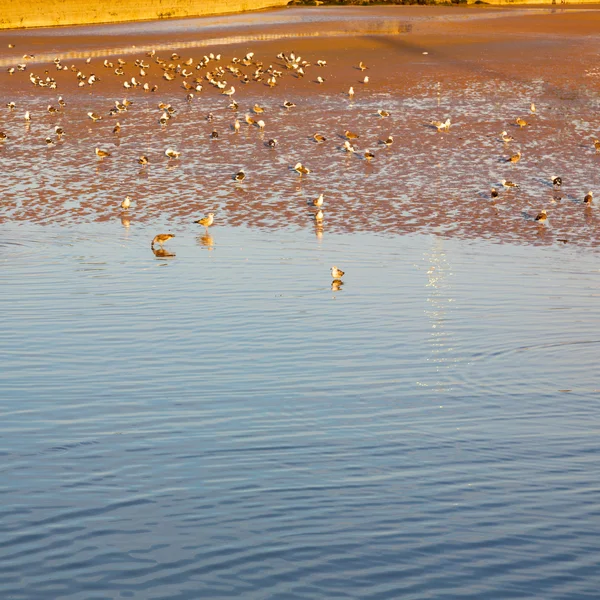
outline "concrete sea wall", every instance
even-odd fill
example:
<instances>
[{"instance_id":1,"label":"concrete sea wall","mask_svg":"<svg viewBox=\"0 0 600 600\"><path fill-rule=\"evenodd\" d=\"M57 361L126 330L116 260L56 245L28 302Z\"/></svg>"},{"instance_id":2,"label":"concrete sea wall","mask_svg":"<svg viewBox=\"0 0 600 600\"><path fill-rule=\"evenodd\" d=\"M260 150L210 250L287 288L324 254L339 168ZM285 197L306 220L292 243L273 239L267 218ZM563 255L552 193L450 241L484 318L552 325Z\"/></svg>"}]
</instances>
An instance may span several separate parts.
<instances>
[{"instance_id":1,"label":"concrete sea wall","mask_svg":"<svg viewBox=\"0 0 600 600\"><path fill-rule=\"evenodd\" d=\"M54 26L149 20L182 17L203 16L257 10L286 5L289 0L125 0L114 2L103 0L36 0L18 1L0 0L0 29Z\"/></svg>"}]
</instances>

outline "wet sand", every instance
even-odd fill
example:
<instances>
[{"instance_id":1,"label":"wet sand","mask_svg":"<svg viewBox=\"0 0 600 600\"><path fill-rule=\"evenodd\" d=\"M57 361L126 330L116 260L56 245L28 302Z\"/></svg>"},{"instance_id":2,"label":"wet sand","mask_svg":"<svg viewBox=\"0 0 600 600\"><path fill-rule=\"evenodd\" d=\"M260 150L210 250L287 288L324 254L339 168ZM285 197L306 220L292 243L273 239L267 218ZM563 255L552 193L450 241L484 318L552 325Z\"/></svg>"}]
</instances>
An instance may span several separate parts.
<instances>
[{"instance_id":1,"label":"wet sand","mask_svg":"<svg viewBox=\"0 0 600 600\"><path fill-rule=\"evenodd\" d=\"M315 226L306 200L326 193L324 231L432 232L438 235L540 244L569 243L598 246L596 207L582 204L588 190L600 190L599 155L594 151L600 88L599 50L600 8L393 7L297 9L231 17L106 26L91 26L0 33L1 128L10 138L0 146L0 165L4 172L0 221L68 225L79 221L120 221L119 202L127 192L135 201L125 220L129 226L159 219L174 229L211 210L217 213L216 224L270 228ZM274 89L263 81L244 84L229 73L220 78L236 88L239 112L228 109L229 99L205 80L206 69L193 69L205 53L221 53L223 67L252 50L254 62L241 70L251 76L259 61L284 73ZM191 81L199 77L204 88L188 103L181 75L167 82L160 67L144 53L153 47L169 63L172 51L193 60ZM294 52L312 63L300 79L275 55ZM265 132L243 122L255 103L265 107ZM178 112L166 127L159 126L158 102L170 102ZM67 131L62 141L47 150L44 141L57 123ZM29 73L56 78L56 90L32 86ZM359 132L354 155L342 151L345 129ZM126 112L110 118L108 111L124 95L135 103ZM159 88L155 93L122 87L132 77ZM34 54L25 72L6 72L25 53ZM101 78L92 86L77 87L76 70ZM123 77L102 65L105 58L116 63L118 56L126 60ZM451 131L438 133L430 121L452 118ZM52 115L45 108L62 95L68 106ZM170 162L163 153L169 145L183 152L180 160ZM299 160L313 170L302 178L291 168ZM55 55L75 71L57 71L50 61ZM549 212L548 224L541 226L532 219L543 208ZM520 190L502 191L501 179L518 181ZM97 145L113 155L100 162L93 153ZM507 130L516 140L508 145L498 140L500 131ZM247 181L236 185L231 176L244 167ZM504 161L519 149L524 156L516 166ZM133 62L140 59L150 64L143 77ZM563 176L563 188L553 190L551 175ZM105 118L93 124L85 114L93 110ZM151 165L140 169L136 158L147 154ZM531 124L522 130L513 123L520 115ZM316 131L328 137L320 146L311 139ZM488 197L491 185L501 190L496 202ZM380 142L391 133L396 141L387 149ZM376 154L370 164L361 157L367 148ZM231 130L236 117L243 123L240 135ZM22 119L26 109L33 115L29 128ZM116 120L123 126L119 136L111 134ZM376 110L387 109L392 116L382 120ZM9 100L18 104L13 112L3 108ZM298 106L287 111L282 105L288 99ZM274 150L265 143L272 137L279 141ZM356 66L362 59L369 68L362 73ZM352 101L346 93L350 85L357 91ZM538 107L535 116L528 111L531 101ZM325 67L316 66L317 59L328 61Z\"/></svg>"}]
</instances>

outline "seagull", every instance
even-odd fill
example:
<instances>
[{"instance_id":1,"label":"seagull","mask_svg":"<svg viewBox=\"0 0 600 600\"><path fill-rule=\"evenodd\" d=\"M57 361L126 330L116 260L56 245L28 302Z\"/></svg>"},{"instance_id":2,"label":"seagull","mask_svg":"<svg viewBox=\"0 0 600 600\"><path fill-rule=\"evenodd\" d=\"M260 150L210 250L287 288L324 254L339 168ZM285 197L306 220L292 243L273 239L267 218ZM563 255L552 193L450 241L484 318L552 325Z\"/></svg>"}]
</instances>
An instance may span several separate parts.
<instances>
[{"instance_id":1,"label":"seagull","mask_svg":"<svg viewBox=\"0 0 600 600\"><path fill-rule=\"evenodd\" d=\"M375 156L370 150L366 150L364 154L365 159L368 162L374 158Z\"/></svg>"},{"instance_id":2,"label":"seagull","mask_svg":"<svg viewBox=\"0 0 600 600\"><path fill-rule=\"evenodd\" d=\"M233 128L235 133L239 133L240 127L240 123L238 119L237 118L234 122Z\"/></svg>"},{"instance_id":3,"label":"seagull","mask_svg":"<svg viewBox=\"0 0 600 600\"><path fill-rule=\"evenodd\" d=\"M147 156L143 155L138 158L138 163L143 166L146 166L149 162Z\"/></svg>"},{"instance_id":4,"label":"seagull","mask_svg":"<svg viewBox=\"0 0 600 600\"><path fill-rule=\"evenodd\" d=\"M296 106L297 105L290 101L288 101L286 100L283 104L283 106L287 109L291 108Z\"/></svg>"},{"instance_id":5,"label":"seagull","mask_svg":"<svg viewBox=\"0 0 600 600\"><path fill-rule=\"evenodd\" d=\"M256 122L250 115L246 114L245 116L245 120L248 125L254 125Z\"/></svg>"},{"instance_id":6,"label":"seagull","mask_svg":"<svg viewBox=\"0 0 600 600\"><path fill-rule=\"evenodd\" d=\"M584 198L584 204L589 205L591 205L593 200L593 192L591 191L589 191Z\"/></svg>"},{"instance_id":7,"label":"seagull","mask_svg":"<svg viewBox=\"0 0 600 600\"><path fill-rule=\"evenodd\" d=\"M350 98L351 99L353 98L355 93L353 88L352 86L349 88L348 95Z\"/></svg>"},{"instance_id":8,"label":"seagull","mask_svg":"<svg viewBox=\"0 0 600 600\"><path fill-rule=\"evenodd\" d=\"M307 168L303 166L301 162L299 162L295 165L294 170L295 170L301 175L310 173L310 169Z\"/></svg>"},{"instance_id":9,"label":"seagull","mask_svg":"<svg viewBox=\"0 0 600 600\"><path fill-rule=\"evenodd\" d=\"M360 137L359 134L354 133L348 130L344 132L344 134L346 138L351 139L357 139Z\"/></svg>"},{"instance_id":10,"label":"seagull","mask_svg":"<svg viewBox=\"0 0 600 600\"><path fill-rule=\"evenodd\" d=\"M28 111L27 110L24 116L24 119L28 124L31 120L30 112Z\"/></svg>"},{"instance_id":11,"label":"seagull","mask_svg":"<svg viewBox=\"0 0 600 600\"><path fill-rule=\"evenodd\" d=\"M121 127L120 123L118 122L117 122L114 127L113 130L113 134L117 135L120 133Z\"/></svg>"},{"instance_id":12,"label":"seagull","mask_svg":"<svg viewBox=\"0 0 600 600\"><path fill-rule=\"evenodd\" d=\"M363 71L367 69L368 67L361 61L360 60L358 67L359 70Z\"/></svg>"},{"instance_id":13,"label":"seagull","mask_svg":"<svg viewBox=\"0 0 600 600\"><path fill-rule=\"evenodd\" d=\"M58 140L61 140L63 135L64 135L64 131L63 128L57 125L54 127L55 133L57 136Z\"/></svg>"},{"instance_id":14,"label":"seagull","mask_svg":"<svg viewBox=\"0 0 600 600\"><path fill-rule=\"evenodd\" d=\"M446 121L442 122L438 121L432 121L431 124L432 125L436 127L438 132L446 130L447 132L450 128L451 124L450 118L447 118Z\"/></svg>"},{"instance_id":15,"label":"seagull","mask_svg":"<svg viewBox=\"0 0 600 600\"><path fill-rule=\"evenodd\" d=\"M255 104L253 108L253 112L256 114L261 114L265 112L265 109L258 104Z\"/></svg>"},{"instance_id":16,"label":"seagull","mask_svg":"<svg viewBox=\"0 0 600 600\"><path fill-rule=\"evenodd\" d=\"M332 266L331 269L331 274L334 279L340 279L344 276L345 272L341 270L336 266Z\"/></svg>"},{"instance_id":17,"label":"seagull","mask_svg":"<svg viewBox=\"0 0 600 600\"><path fill-rule=\"evenodd\" d=\"M101 116L96 113L90 111L90 112L87 113L87 116L94 122L95 122L102 119L102 116Z\"/></svg>"},{"instance_id":18,"label":"seagull","mask_svg":"<svg viewBox=\"0 0 600 600\"><path fill-rule=\"evenodd\" d=\"M390 114L388 111L381 109L380 109L376 112L378 113L380 117L385 118L390 116Z\"/></svg>"},{"instance_id":19,"label":"seagull","mask_svg":"<svg viewBox=\"0 0 600 600\"><path fill-rule=\"evenodd\" d=\"M55 145L55 142L49 137L48 136L45 140L47 147L51 147Z\"/></svg>"},{"instance_id":20,"label":"seagull","mask_svg":"<svg viewBox=\"0 0 600 600\"><path fill-rule=\"evenodd\" d=\"M562 178L559 176L552 176L551 179L553 186L560 187L562 184Z\"/></svg>"},{"instance_id":21,"label":"seagull","mask_svg":"<svg viewBox=\"0 0 600 600\"><path fill-rule=\"evenodd\" d=\"M599 153L600 151L600 140L596 139L594 141L594 146L597 153Z\"/></svg>"},{"instance_id":22,"label":"seagull","mask_svg":"<svg viewBox=\"0 0 600 600\"><path fill-rule=\"evenodd\" d=\"M502 182L501 182L504 187L511 188L519 188L519 185L510 181L503 179Z\"/></svg>"},{"instance_id":23,"label":"seagull","mask_svg":"<svg viewBox=\"0 0 600 600\"><path fill-rule=\"evenodd\" d=\"M492 199L495 199L499 197L499 194L496 188L492 187L494 188L491 188L490 193Z\"/></svg>"},{"instance_id":24,"label":"seagull","mask_svg":"<svg viewBox=\"0 0 600 600\"><path fill-rule=\"evenodd\" d=\"M256 124L262 132L264 130L265 126L265 122L263 120L259 120Z\"/></svg>"},{"instance_id":25,"label":"seagull","mask_svg":"<svg viewBox=\"0 0 600 600\"><path fill-rule=\"evenodd\" d=\"M369 81L369 77L367 76L365 76L362 82L363 84L367 84Z\"/></svg>"},{"instance_id":26,"label":"seagull","mask_svg":"<svg viewBox=\"0 0 600 600\"><path fill-rule=\"evenodd\" d=\"M4 142L5 141L9 138L5 132L0 131L0 142Z\"/></svg>"},{"instance_id":27,"label":"seagull","mask_svg":"<svg viewBox=\"0 0 600 600\"><path fill-rule=\"evenodd\" d=\"M536 112L536 107L534 103L532 102L530 105L530 110L532 114Z\"/></svg>"},{"instance_id":28,"label":"seagull","mask_svg":"<svg viewBox=\"0 0 600 600\"><path fill-rule=\"evenodd\" d=\"M357 150L356 149L348 140L346 140L343 145L343 148L346 152L353 153Z\"/></svg>"},{"instance_id":29,"label":"seagull","mask_svg":"<svg viewBox=\"0 0 600 600\"><path fill-rule=\"evenodd\" d=\"M316 81L318 84L322 84L324 83L324 79L320 76L319 75L316 79Z\"/></svg>"},{"instance_id":30,"label":"seagull","mask_svg":"<svg viewBox=\"0 0 600 600\"><path fill-rule=\"evenodd\" d=\"M381 142L387 147L388 147L392 145L393 141L393 136L391 135L389 135L387 139Z\"/></svg>"},{"instance_id":31,"label":"seagull","mask_svg":"<svg viewBox=\"0 0 600 600\"><path fill-rule=\"evenodd\" d=\"M14 109L16 106L15 102L11 102L13 101L6 103L6 107L11 111L14 110Z\"/></svg>"},{"instance_id":32,"label":"seagull","mask_svg":"<svg viewBox=\"0 0 600 600\"><path fill-rule=\"evenodd\" d=\"M124 200L121 203L121 208L125 210L128 210L131 204L131 200L129 196L126 196Z\"/></svg>"},{"instance_id":33,"label":"seagull","mask_svg":"<svg viewBox=\"0 0 600 600\"><path fill-rule=\"evenodd\" d=\"M232 87L228 90L224 90L221 94L226 95L230 97L235 93L235 89L234 86L230 86Z\"/></svg>"},{"instance_id":34,"label":"seagull","mask_svg":"<svg viewBox=\"0 0 600 600\"><path fill-rule=\"evenodd\" d=\"M514 138L507 133L506 131L502 131L501 134L501 138L503 142L508 143L515 140L514 139Z\"/></svg>"},{"instance_id":35,"label":"seagull","mask_svg":"<svg viewBox=\"0 0 600 600\"><path fill-rule=\"evenodd\" d=\"M218 139L219 135L217 131L215 130L213 130L210 135L211 139Z\"/></svg>"},{"instance_id":36,"label":"seagull","mask_svg":"<svg viewBox=\"0 0 600 600\"><path fill-rule=\"evenodd\" d=\"M514 163L518 163L520 161L521 157L521 152L519 151L515 154L514 154L509 158L508 158L506 162Z\"/></svg>"},{"instance_id":37,"label":"seagull","mask_svg":"<svg viewBox=\"0 0 600 600\"><path fill-rule=\"evenodd\" d=\"M214 220L214 213L210 212L207 217L204 217L198 220L194 221L194 223L199 224L205 227L206 232L208 233L208 228L213 224Z\"/></svg>"},{"instance_id":38,"label":"seagull","mask_svg":"<svg viewBox=\"0 0 600 600\"><path fill-rule=\"evenodd\" d=\"M165 155L170 159L178 159L180 156L181 152L175 150L171 148L167 148L165 151Z\"/></svg>"},{"instance_id":39,"label":"seagull","mask_svg":"<svg viewBox=\"0 0 600 600\"><path fill-rule=\"evenodd\" d=\"M521 128L522 128L528 125L528 123L523 119L519 117L517 117L515 121L516 124Z\"/></svg>"},{"instance_id":40,"label":"seagull","mask_svg":"<svg viewBox=\"0 0 600 600\"><path fill-rule=\"evenodd\" d=\"M545 222L547 218L547 215L546 210L541 210L535 218L535 220L541 222Z\"/></svg>"},{"instance_id":41,"label":"seagull","mask_svg":"<svg viewBox=\"0 0 600 600\"><path fill-rule=\"evenodd\" d=\"M318 133L313 134L313 138L317 144L320 144L326 141L327 138L326 138L322 135Z\"/></svg>"},{"instance_id":42,"label":"seagull","mask_svg":"<svg viewBox=\"0 0 600 600\"><path fill-rule=\"evenodd\" d=\"M175 237L175 235L170 233L166 233L168 234L159 234L154 237L151 244L151 246L153 249L155 244L156 244L160 245L161 249L163 248L163 244L169 240Z\"/></svg>"},{"instance_id":43,"label":"seagull","mask_svg":"<svg viewBox=\"0 0 600 600\"><path fill-rule=\"evenodd\" d=\"M323 205L324 199L324 195L322 192L318 197L318 198L311 200L308 201L308 204L316 207L320 207Z\"/></svg>"},{"instance_id":44,"label":"seagull","mask_svg":"<svg viewBox=\"0 0 600 600\"><path fill-rule=\"evenodd\" d=\"M233 179L236 181L240 182L244 181L244 180L246 176L244 169L242 169L236 174L235 174Z\"/></svg>"},{"instance_id":45,"label":"seagull","mask_svg":"<svg viewBox=\"0 0 600 600\"><path fill-rule=\"evenodd\" d=\"M108 157L112 155L108 152L104 150L100 149L96 147L95 150L96 155L102 160L103 159L106 157Z\"/></svg>"},{"instance_id":46,"label":"seagull","mask_svg":"<svg viewBox=\"0 0 600 600\"><path fill-rule=\"evenodd\" d=\"M267 144L270 148L274 148L277 144L278 142L275 138L268 140Z\"/></svg>"}]
</instances>

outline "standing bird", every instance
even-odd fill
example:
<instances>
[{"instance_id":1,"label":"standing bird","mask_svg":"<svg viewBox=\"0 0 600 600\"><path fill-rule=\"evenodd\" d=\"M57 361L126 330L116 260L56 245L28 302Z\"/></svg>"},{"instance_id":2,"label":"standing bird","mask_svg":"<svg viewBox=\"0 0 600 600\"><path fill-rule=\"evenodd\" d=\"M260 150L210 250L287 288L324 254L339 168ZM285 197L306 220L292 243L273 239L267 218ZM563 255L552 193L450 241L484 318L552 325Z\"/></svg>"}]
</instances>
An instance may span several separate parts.
<instances>
[{"instance_id":1,"label":"standing bird","mask_svg":"<svg viewBox=\"0 0 600 600\"><path fill-rule=\"evenodd\" d=\"M283 104L283 106L287 109L291 108L296 106L297 105L290 101L288 101L286 100Z\"/></svg>"},{"instance_id":2,"label":"standing bird","mask_svg":"<svg viewBox=\"0 0 600 600\"><path fill-rule=\"evenodd\" d=\"M28 124L31 120L30 112L28 111L27 110L24 116L24 119Z\"/></svg>"},{"instance_id":3,"label":"standing bird","mask_svg":"<svg viewBox=\"0 0 600 600\"><path fill-rule=\"evenodd\" d=\"M87 113L87 116L94 122L95 122L102 119L102 116L101 116L96 113L90 111L90 112Z\"/></svg>"},{"instance_id":4,"label":"standing bird","mask_svg":"<svg viewBox=\"0 0 600 600\"><path fill-rule=\"evenodd\" d=\"M163 244L169 240L175 237L175 235L170 233L166 233L168 234L159 234L154 237L151 244L151 248L154 248L154 245L157 244L161 247L161 250L163 248Z\"/></svg>"},{"instance_id":5,"label":"standing bird","mask_svg":"<svg viewBox=\"0 0 600 600\"><path fill-rule=\"evenodd\" d=\"M368 162L370 162L375 156L370 150L366 150L364 154L365 160Z\"/></svg>"},{"instance_id":6,"label":"standing bird","mask_svg":"<svg viewBox=\"0 0 600 600\"><path fill-rule=\"evenodd\" d=\"M363 71L367 69L368 67L361 61L360 60L358 67L359 70Z\"/></svg>"},{"instance_id":7,"label":"standing bird","mask_svg":"<svg viewBox=\"0 0 600 600\"><path fill-rule=\"evenodd\" d=\"M114 135L118 135L119 134L121 130L121 126L119 122L117 122L114 127L113 129L113 133Z\"/></svg>"},{"instance_id":8,"label":"standing bird","mask_svg":"<svg viewBox=\"0 0 600 600\"><path fill-rule=\"evenodd\" d=\"M320 144L326 141L326 138L322 135L318 133L313 134L313 138L317 144Z\"/></svg>"},{"instance_id":9,"label":"standing bird","mask_svg":"<svg viewBox=\"0 0 600 600\"><path fill-rule=\"evenodd\" d=\"M591 205L593 200L593 192L591 191L589 191L584 198L584 204L589 205Z\"/></svg>"},{"instance_id":10,"label":"standing bird","mask_svg":"<svg viewBox=\"0 0 600 600\"><path fill-rule=\"evenodd\" d=\"M181 154L182 153L171 148L167 148L165 151L165 155L170 159L178 159L180 156Z\"/></svg>"},{"instance_id":11,"label":"standing bird","mask_svg":"<svg viewBox=\"0 0 600 600\"><path fill-rule=\"evenodd\" d=\"M321 193L318 197L318 198L311 200L308 201L308 204L319 208L323 205L324 199L324 194Z\"/></svg>"},{"instance_id":12,"label":"standing bird","mask_svg":"<svg viewBox=\"0 0 600 600\"><path fill-rule=\"evenodd\" d=\"M492 187L494 188L491 188L490 193L492 199L495 199L499 197L499 194L496 188Z\"/></svg>"},{"instance_id":13,"label":"standing bird","mask_svg":"<svg viewBox=\"0 0 600 600\"><path fill-rule=\"evenodd\" d=\"M547 215L546 210L541 210L535 218L535 220L541 222L545 222L547 219Z\"/></svg>"},{"instance_id":14,"label":"standing bird","mask_svg":"<svg viewBox=\"0 0 600 600\"><path fill-rule=\"evenodd\" d=\"M391 114L387 111L382 109L380 109L376 112L378 113L380 117L385 118L389 117L390 115Z\"/></svg>"},{"instance_id":15,"label":"standing bird","mask_svg":"<svg viewBox=\"0 0 600 600\"><path fill-rule=\"evenodd\" d=\"M508 158L506 162L509 162L515 164L519 162L521 158L521 153L519 150L517 153Z\"/></svg>"},{"instance_id":16,"label":"standing bird","mask_svg":"<svg viewBox=\"0 0 600 600\"><path fill-rule=\"evenodd\" d=\"M536 113L536 107L534 103L532 101L530 105L530 110L532 114Z\"/></svg>"},{"instance_id":17,"label":"standing bird","mask_svg":"<svg viewBox=\"0 0 600 600\"><path fill-rule=\"evenodd\" d=\"M559 176L552 176L551 179L553 186L558 187L560 187L562 184L562 178Z\"/></svg>"},{"instance_id":18,"label":"standing bird","mask_svg":"<svg viewBox=\"0 0 600 600\"><path fill-rule=\"evenodd\" d=\"M331 269L331 274L334 280L335 279L340 279L344 276L345 272L340 269L336 266L332 266Z\"/></svg>"},{"instance_id":19,"label":"standing bird","mask_svg":"<svg viewBox=\"0 0 600 600\"><path fill-rule=\"evenodd\" d=\"M210 212L207 217L204 217L198 220L194 221L194 223L199 224L205 227L206 233L208 233L208 228L213 224L214 220L214 213Z\"/></svg>"},{"instance_id":20,"label":"standing bird","mask_svg":"<svg viewBox=\"0 0 600 600\"><path fill-rule=\"evenodd\" d=\"M108 157L112 155L108 152L104 150L100 149L96 147L95 150L96 155L102 160L103 159L106 157Z\"/></svg>"},{"instance_id":21,"label":"standing bird","mask_svg":"<svg viewBox=\"0 0 600 600\"><path fill-rule=\"evenodd\" d=\"M359 134L354 133L348 130L346 130L344 134L347 139L357 139L360 137Z\"/></svg>"},{"instance_id":22,"label":"standing bird","mask_svg":"<svg viewBox=\"0 0 600 600\"><path fill-rule=\"evenodd\" d=\"M596 139L594 141L594 145L596 152L596 153L600 153L600 140Z\"/></svg>"},{"instance_id":23,"label":"standing bird","mask_svg":"<svg viewBox=\"0 0 600 600\"><path fill-rule=\"evenodd\" d=\"M63 128L57 125L54 128L56 136L59 141L61 140L63 135L64 135L64 131Z\"/></svg>"},{"instance_id":24,"label":"standing bird","mask_svg":"<svg viewBox=\"0 0 600 600\"><path fill-rule=\"evenodd\" d=\"M240 123L238 119L237 118L234 122L233 128L235 133L239 133L240 127Z\"/></svg>"},{"instance_id":25,"label":"standing bird","mask_svg":"<svg viewBox=\"0 0 600 600\"><path fill-rule=\"evenodd\" d=\"M301 162L299 162L295 165L294 170L295 170L301 175L310 173L310 169L307 168L303 166Z\"/></svg>"},{"instance_id":26,"label":"standing bird","mask_svg":"<svg viewBox=\"0 0 600 600\"><path fill-rule=\"evenodd\" d=\"M362 83L365 84L367 84L369 81L369 76L365 76Z\"/></svg>"},{"instance_id":27,"label":"standing bird","mask_svg":"<svg viewBox=\"0 0 600 600\"><path fill-rule=\"evenodd\" d=\"M138 163L144 167L149 163L147 156L143 155L138 158Z\"/></svg>"},{"instance_id":28,"label":"standing bird","mask_svg":"<svg viewBox=\"0 0 600 600\"><path fill-rule=\"evenodd\" d=\"M238 182L243 182L246 177L246 175L244 169L240 169L240 171L234 175L233 179Z\"/></svg>"},{"instance_id":29,"label":"standing bird","mask_svg":"<svg viewBox=\"0 0 600 600\"><path fill-rule=\"evenodd\" d=\"M353 99L355 94L353 87L351 86L348 91L348 96L351 98L349 99Z\"/></svg>"},{"instance_id":30,"label":"standing bird","mask_svg":"<svg viewBox=\"0 0 600 600\"><path fill-rule=\"evenodd\" d=\"M123 210L127 210L130 208L131 202L131 198L128 196L126 196L124 200L121 203L121 207Z\"/></svg>"},{"instance_id":31,"label":"standing bird","mask_svg":"<svg viewBox=\"0 0 600 600\"><path fill-rule=\"evenodd\" d=\"M520 117L517 117L515 121L516 124L521 128L522 128L528 125L528 124L525 120Z\"/></svg>"},{"instance_id":32,"label":"standing bird","mask_svg":"<svg viewBox=\"0 0 600 600\"><path fill-rule=\"evenodd\" d=\"M504 187L511 188L519 188L519 185L511 181L508 181L503 179L502 182L501 182Z\"/></svg>"},{"instance_id":33,"label":"standing bird","mask_svg":"<svg viewBox=\"0 0 600 600\"><path fill-rule=\"evenodd\" d=\"M391 146L393 142L393 136L391 135L389 135L387 139L382 141L383 144L387 147Z\"/></svg>"},{"instance_id":34,"label":"standing bird","mask_svg":"<svg viewBox=\"0 0 600 600\"><path fill-rule=\"evenodd\" d=\"M278 143L277 139L272 138L274 139L268 139L267 145L271 148L275 148Z\"/></svg>"},{"instance_id":35,"label":"standing bird","mask_svg":"<svg viewBox=\"0 0 600 600\"><path fill-rule=\"evenodd\" d=\"M501 138L504 143L509 143L512 141L514 141L514 138L507 133L507 131L502 131L501 134Z\"/></svg>"}]
</instances>

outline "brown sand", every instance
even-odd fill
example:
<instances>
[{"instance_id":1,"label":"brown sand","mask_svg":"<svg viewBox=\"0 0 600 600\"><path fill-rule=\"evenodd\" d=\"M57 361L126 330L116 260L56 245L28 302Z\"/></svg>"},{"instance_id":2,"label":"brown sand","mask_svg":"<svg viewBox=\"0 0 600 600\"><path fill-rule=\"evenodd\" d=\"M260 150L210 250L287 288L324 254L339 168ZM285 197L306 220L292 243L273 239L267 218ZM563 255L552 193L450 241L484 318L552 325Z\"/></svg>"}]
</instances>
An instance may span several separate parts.
<instances>
[{"instance_id":1,"label":"brown sand","mask_svg":"<svg viewBox=\"0 0 600 600\"><path fill-rule=\"evenodd\" d=\"M264 227L314 227L305 200L326 192L324 231L430 232L444 235L549 244L560 240L596 246L599 240L595 208L582 206L583 195L592 188L600 194L599 161L591 143L599 134L597 119L600 74L595 66L599 50L600 10L570 8L565 10L432 7L373 7L365 20L365 9L299 9L267 13L261 24L250 18L222 19L219 29L202 28L213 21L196 20L153 27L127 25L61 29L0 33L0 60L7 65L25 51L36 55L25 73L0 73L1 108L12 98L19 106L15 113L2 112L0 128L12 138L0 148L0 166L6 175L0 220L23 220L48 223L114 219L122 215L115 209L126 192L138 200L127 218L131 226L167 218L174 226L215 209L218 223ZM155 94L123 89L123 79L101 65L105 57L117 60L111 49L120 48L127 78L140 77L135 58L151 62L140 49L160 47L159 55L169 61L172 50L197 61L207 52L223 53L222 66L252 50L255 58L284 72L279 84L271 90L264 81L245 85L228 74L224 79L237 87L238 114L226 107L230 101L204 79L205 68L193 73L202 77L204 88L190 104L186 103L182 76L168 83L154 62L142 80L160 88ZM63 62L100 77L99 84L78 88L74 71L56 71L52 65L36 62L40 56L93 56L91 64L78 57ZM236 115L241 120L256 102L265 106L266 134L244 124L237 136L230 129ZM275 54L293 51L313 62L304 78L296 78ZM502 178L518 180L522 188L491 203L488 189ZM164 130L157 124L159 100L173 103L179 114ZM359 152L352 157L341 150L344 129L360 131ZM68 131L63 142L50 151L42 143L57 122ZM29 71L45 76L57 78L57 91L34 87L28 82ZM125 95L136 103L127 113L108 118L107 109ZM63 112L50 116L44 109L61 93L69 104ZM450 116L455 124L448 133L437 133L428 122ZM531 219L542 208L548 209L551 226L541 227ZM289 168L299 159L314 170L302 178ZM162 152L170 144L183 152L180 161L168 161ZM561 193L554 193L548 178L557 173L566 179ZM506 128L517 140L508 148L497 140L499 131ZM507 167L503 161L518 148L525 156L518 165ZM97 144L113 152L111 158L99 162L92 151ZM22 117L25 107L36 114L31 128L24 132ZM231 176L244 166L249 176L242 186L232 182ZM523 116L532 124L522 131L513 125L515 116ZM396 144L386 150L377 143L393 132ZM135 161L140 154L148 154L152 164L142 170ZM93 125L86 115L90 109L105 115L103 120ZM371 165L359 157L367 147L377 154ZM388 108L393 114L387 121L377 117L376 108ZM316 129L329 140L321 146L311 140ZM124 127L118 139L111 132L117 119ZM289 111L280 107L288 97L298 105ZM278 138L279 146L272 151L265 143L271 137ZM351 84L356 91L355 101L349 103L346 92ZM537 115L527 114L531 100L539 106ZM361 59L370 67L363 74L355 67ZM221 132L218 141L208 139L213 128ZM399 32L382 35L383 23ZM327 68L315 67L316 59L327 60ZM366 73L371 78L368 86L359 82ZM323 86L316 83L317 74L326 78ZM256 65L242 69L251 76ZM76 207L64 202L76 198Z\"/></svg>"}]
</instances>

